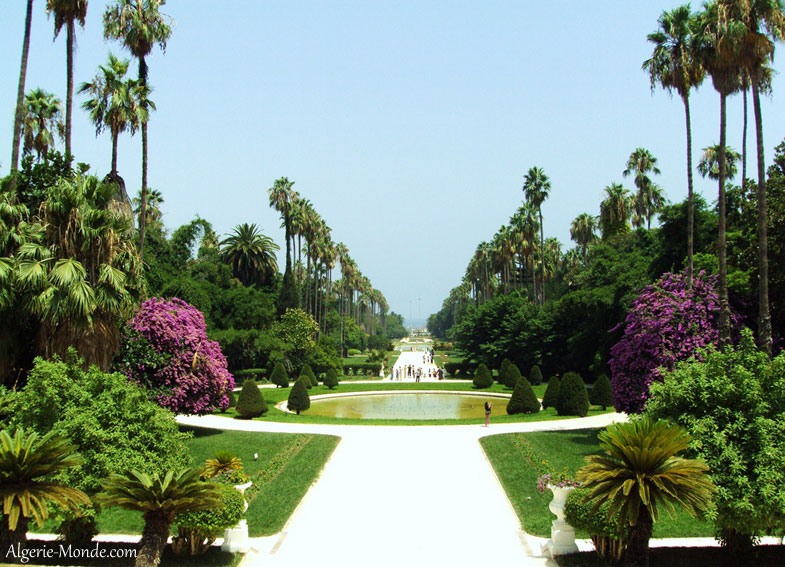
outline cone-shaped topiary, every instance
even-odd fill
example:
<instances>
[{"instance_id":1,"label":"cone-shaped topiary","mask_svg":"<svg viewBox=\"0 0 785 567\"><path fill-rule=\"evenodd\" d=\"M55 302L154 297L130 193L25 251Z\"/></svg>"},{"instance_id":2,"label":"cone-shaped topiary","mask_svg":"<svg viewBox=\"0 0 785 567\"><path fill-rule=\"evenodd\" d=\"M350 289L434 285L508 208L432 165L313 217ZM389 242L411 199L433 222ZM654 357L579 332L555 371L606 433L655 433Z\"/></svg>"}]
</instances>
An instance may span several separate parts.
<instances>
[{"instance_id":1,"label":"cone-shaped topiary","mask_svg":"<svg viewBox=\"0 0 785 567\"><path fill-rule=\"evenodd\" d=\"M327 371L324 381L324 385L330 389L334 389L339 384L339 380L335 369L331 368Z\"/></svg>"},{"instance_id":2,"label":"cone-shaped topiary","mask_svg":"<svg viewBox=\"0 0 785 567\"><path fill-rule=\"evenodd\" d=\"M604 410L609 406L613 406L613 395L611 383L609 378L606 374L602 374L596 381L591 390L590 395L591 404L599 406Z\"/></svg>"},{"instance_id":3,"label":"cone-shaped topiary","mask_svg":"<svg viewBox=\"0 0 785 567\"><path fill-rule=\"evenodd\" d=\"M275 366L271 376L271 382L277 386L285 388L289 386L289 378L284 366L282 362L278 362Z\"/></svg>"},{"instance_id":4,"label":"cone-shaped topiary","mask_svg":"<svg viewBox=\"0 0 785 567\"><path fill-rule=\"evenodd\" d=\"M290 392L287 406L289 410L294 411L299 415L301 411L307 410L310 406L310 398L307 391L310 381L307 376L301 375L295 383Z\"/></svg>"},{"instance_id":5,"label":"cone-shaped topiary","mask_svg":"<svg viewBox=\"0 0 785 567\"><path fill-rule=\"evenodd\" d=\"M502 362L498 370L497 381L503 384L506 384L505 380L507 371L508 371L509 367L512 363L507 357Z\"/></svg>"},{"instance_id":6,"label":"cone-shaped topiary","mask_svg":"<svg viewBox=\"0 0 785 567\"><path fill-rule=\"evenodd\" d=\"M511 363L507 368L506 374L504 378L504 385L510 389L514 389L517 385L519 381L522 376L517 366Z\"/></svg>"},{"instance_id":7,"label":"cone-shaped topiary","mask_svg":"<svg viewBox=\"0 0 785 567\"><path fill-rule=\"evenodd\" d=\"M538 365L534 365L531 370L529 377L529 381L531 385L538 385L542 384L542 379L543 379L541 371Z\"/></svg>"},{"instance_id":8,"label":"cone-shaped topiary","mask_svg":"<svg viewBox=\"0 0 785 567\"><path fill-rule=\"evenodd\" d=\"M480 364L477 369L473 382L474 387L479 389L490 388L493 384L493 379L490 372L485 364Z\"/></svg>"},{"instance_id":9,"label":"cone-shaped topiary","mask_svg":"<svg viewBox=\"0 0 785 567\"><path fill-rule=\"evenodd\" d=\"M549 380L542 402L542 408L546 409L550 407L555 407L557 402L560 388L560 379L556 376L552 376Z\"/></svg>"},{"instance_id":10,"label":"cone-shaped topiary","mask_svg":"<svg viewBox=\"0 0 785 567\"><path fill-rule=\"evenodd\" d=\"M318 386L318 381L313 371L309 364L305 364L302 369L300 375L306 375L309 379L310 383L309 389L313 386Z\"/></svg>"},{"instance_id":11,"label":"cone-shaped topiary","mask_svg":"<svg viewBox=\"0 0 785 567\"><path fill-rule=\"evenodd\" d=\"M236 411L244 418L251 418L260 416L268 411L268 407L255 381L247 378L244 382L240 393L237 400Z\"/></svg>"},{"instance_id":12,"label":"cone-shaped topiary","mask_svg":"<svg viewBox=\"0 0 785 567\"><path fill-rule=\"evenodd\" d=\"M573 372L569 372L564 375L561 381L558 398L556 404L556 410L559 415L573 415L583 417L587 415L589 406L588 392L582 378L578 373Z\"/></svg>"},{"instance_id":13,"label":"cone-shaped topiary","mask_svg":"<svg viewBox=\"0 0 785 567\"><path fill-rule=\"evenodd\" d=\"M512 395L506 409L509 415L523 413L527 414L540 412L540 404L530 384L525 378L520 377L515 387Z\"/></svg>"}]
</instances>

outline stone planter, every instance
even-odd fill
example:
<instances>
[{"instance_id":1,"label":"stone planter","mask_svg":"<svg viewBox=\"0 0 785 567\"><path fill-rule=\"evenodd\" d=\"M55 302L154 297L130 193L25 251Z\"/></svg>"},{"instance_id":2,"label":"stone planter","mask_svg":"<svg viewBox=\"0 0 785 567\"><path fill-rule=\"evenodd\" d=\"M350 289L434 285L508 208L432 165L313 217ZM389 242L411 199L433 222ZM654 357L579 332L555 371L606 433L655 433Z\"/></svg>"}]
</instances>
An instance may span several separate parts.
<instances>
[{"instance_id":1,"label":"stone planter","mask_svg":"<svg viewBox=\"0 0 785 567\"><path fill-rule=\"evenodd\" d=\"M224 530L224 541L221 547L222 550L233 553L247 553L249 549L248 530L247 521L243 518L235 527ZM252 484L252 480L246 483L234 486L242 495ZM247 501L244 501L244 512L248 507Z\"/></svg>"},{"instance_id":2,"label":"stone planter","mask_svg":"<svg viewBox=\"0 0 785 567\"><path fill-rule=\"evenodd\" d=\"M573 553L579 551L575 541L575 536L574 529L565 521L564 514L564 506L569 493L575 487L562 487L547 485L553 494L553 499L549 505L549 509L558 518L552 522L551 538L546 544L544 549L552 556Z\"/></svg>"}]
</instances>

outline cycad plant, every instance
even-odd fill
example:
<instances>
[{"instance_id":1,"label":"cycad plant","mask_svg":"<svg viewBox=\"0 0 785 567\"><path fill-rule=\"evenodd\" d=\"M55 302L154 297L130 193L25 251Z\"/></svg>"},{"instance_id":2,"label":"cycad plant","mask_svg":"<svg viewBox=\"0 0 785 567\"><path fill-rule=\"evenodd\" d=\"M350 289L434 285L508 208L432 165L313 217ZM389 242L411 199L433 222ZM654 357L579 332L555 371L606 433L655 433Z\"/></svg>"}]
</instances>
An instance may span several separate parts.
<instances>
[{"instance_id":1,"label":"cycad plant","mask_svg":"<svg viewBox=\"0 0 785 567\"><path fill-rule=\"evenodd\" d=\"M225 472L236 470L242 470L243 466L240 458L230 451L217 451L212 458L206 460L203 475L204 479L211 479Z\"/></svg>"},{"instance_id":2,"label":"cycad plant","mask_svg":"<svg viewBox=\"0 0 785 567\"><path fill-rule=\"evenodd\" d=\"M588 463L578 471L577 478L589 492L587 498L596 501L596 507L609 500L611 513L621 518L628 531L628 545L624 560L625 566L648 567L649 543L653 524L663 508L671 516L677 504L694 516L708 509L715 487L708 475L708 468L703 462L674 456L687 448L691 438L681 426L664 421L645 418L636 421L612 425L598 435L598 439L605 454L586 456Z\"/></svg>"},{"instance_id":3,"label":"cycad plant","mask_svg":"<svg viewBox=\"0 0 785 567\"><path fill-rule=\"evenodd\" d=\"M82 491L47 480L51 474L82 464L83 460L76 452L76 447L67 439L52 432L40 438L36 432L27 433L21 427L12 433L0 430L0 494L3 504L3 517L0 526L0 547L5 550L18 544L24 547L28 522L31 517L40 527L48 516L48 503L53 502L68 510L74 510L80 505L90 503L89 498Z\"/></svg>"},{"instance_id":4,"label":"cycad plant","mask_svg":"<svg viewBox=\"0 0 785 567\"><path fill-rule=\"evenodd\" d=\"M200 480L202 469L185 469L178 471L168 471L163 475L149 475L132 470L126 476L114 474L102 482L103 491L96 496L96 501L104 506L117 506L127 509L142 512L145 523L135 564L136 567L154 567L158 565L167 542L170 527L176 514L183 512L209 509L220 505L221 501L218 485Z\"/></svg>"}]
</instances>

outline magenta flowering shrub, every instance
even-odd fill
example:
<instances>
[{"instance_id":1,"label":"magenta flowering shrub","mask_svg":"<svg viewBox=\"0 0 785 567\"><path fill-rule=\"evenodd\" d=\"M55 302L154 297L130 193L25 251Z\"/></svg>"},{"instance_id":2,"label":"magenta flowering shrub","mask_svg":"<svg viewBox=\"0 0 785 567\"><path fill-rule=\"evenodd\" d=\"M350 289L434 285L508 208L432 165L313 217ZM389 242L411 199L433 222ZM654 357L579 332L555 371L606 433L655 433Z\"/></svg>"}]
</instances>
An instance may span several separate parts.
<instances>
[{"instance_id":1,"label":"magenta flowering shrub","mask_svg":"<svg viewBox=\"0 0 785 567\"><path fill-rule=\"evenodd\" d=\"M205 319L200 311L179 298L165 299L153 298L144 302L128 326L144 338L155 352L161 354L163 363L151 369L142 362L135 364L131 360L123 369L129 378L152 390L157 401L160 405L177 413L204 414L217 409L226 409L229 404L228 394L235 386L234 377L227 371L227 363L218 343L207 338Z\"/></svg>"},{"instance_id":2,"label":"magenta flowering shrub","mask_svg":"<svg viewBox=\"0 0 785 567\"><path fill-rule=\"evenodd\" d=\"M609 362L615 409L629 413L641 413L649 396L649 386L654 380L661 381L661 369L672 370L677 362L685 360L696 354L698 349L717 344L719 335L719 301L716 289L717 276L706 276L703 271L694 277L692 290L688 289L686 274L666 273L655 283L644 288L632 304L624 322L612 330L624 325L624 334L619 342L611 348Z\"/></svg>"}]
</instances>

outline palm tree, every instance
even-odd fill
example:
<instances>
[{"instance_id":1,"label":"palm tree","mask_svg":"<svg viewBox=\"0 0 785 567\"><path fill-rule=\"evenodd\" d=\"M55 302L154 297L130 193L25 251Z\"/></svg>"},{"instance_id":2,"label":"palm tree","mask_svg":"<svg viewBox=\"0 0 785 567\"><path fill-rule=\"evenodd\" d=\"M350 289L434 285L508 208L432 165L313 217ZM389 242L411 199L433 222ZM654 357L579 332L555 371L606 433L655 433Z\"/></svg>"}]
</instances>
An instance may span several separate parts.
<instances>
[{"instance_id":1,"label":"palm tree","mask_svg":"<svg viewBox=\"0 0 785 567\"><path fill-rule=\"evenodd\" d=\"M161 221L162 213L160 206L164 201L160 191L148 188L148 198L145 222L145 226L150 229L163 230L163 225ZM133 198L132 202L134 207L134 213L139 218L141 214L141 188L137 197Z\"/></svg>"},{"instance_id":2,"label":"palm tree","mask_svg":"<svg viewBox=\"0 0 785 567\"><path fill-rule=\"evenodd\" d=\"M657 165L657 158L653 156L649 150L639 147L632 152L627 162L623 175L625 177L634 173L634 182L638 190L634 206L641 223L646 218L647 229L650 229L650 219L661 205L656 203L657 198L653 183L647 174L651 172L655 174L661 174Z\"/></svg>"},{"instance_id":3,"label":"palm tree","mask_svg":"<svg viewBox=\"0 0 785 567\"><path fill-rule=\"evenodd\" d=\"M72 155L71 148L71 126L73 95L73 71L74 31L76 20L84 29L88 3L87 0L47 0L47 13L55 13L54 34L56 39L65 24L66 28L66 53L67 87L65 118L65 149L66 155Z\"/></svg>"},{"instance_id":4,"label":"palm tree","mask_svg":"<svg viewBox=\"0 0 785 567\"><path fill-rule=\"evenodd\" d=\"M541 254L544 249L544 245L543 224L541 208L542 203L548 198L551 187L549 178L544 173L543 168L535 167L530 168L525 176L523 188L526 200L536 207L539 215L540 235L540 246ZM540 303L544 304L545 299L544 286L544 271L541 270L541 290Z\"/></svg>"},{"instance_id":5,"label":"palm tree","mask_svg":"<svg viewBox=\"0 0 785 567\"><path fill-rule=\"evenodd\" d=\"M613 183L605 187L605 199L601 202L599 223L600 229L604 238L629 230L628 221L632 215L633 203L633 199L628 190L620 184Z\"/></svg>"},{"instance_id":6,"label":"palm tree","mask_svg":"<svg viewBox=\"0 0 785 567\"><path fill-rule=\"evenodd\" d=\"M670 93L675 90L682 100L685 110L687 137L688 224L687 230L688 286L692 287L694 234L694 213L692 163L692 142L689 97L690 89L699 87L706 74L695 55L693 20L689 4L685 4L670 11L664 11L658 20L659 30L647 36L648 41L654 44L653 56L643 63L643 69L649 72L652 90L657 83Z\"/></svg>"},{"instance_id":7,"label":"palm tree","mask_svg":"<svg viewBox=\"0 0 785 567\"><path fill-rule=\"evenodd\" d=\"M596 507L609 500L611 514L619 516L628 527L628 546L624 556L625 566L648 567L648 543L651 536L653 523L664 508L671 516L677 504L694 516L708 509L715 488L708 475L708 467L699 461L674 456L689 447L690 437L681 426L645 417L637 421L611 425L597 436L605 454L586 456L587 464L578 471L577 478L589 492L587 498L596 501Z\"/></svg>"},{"instance_id":8,"label":"palm tree","mask_svg":"<svg viewBox=\"0 0 785 567\"><path fill-rule=\"evenodd\" d=\"M165 4L165 0L116 0L113 5L107 6L104 16L104 34L106 39L120 40L139 61L138 81L142 87L148 87L148 67L145 60L156 44L164 51L171 34L171 28L166 19L159 11L159 7ZM142 139L142 189L141 217L144 221L146 216L147 196L148 142L147 121L141 123ZM145 235L145 224L139 226L139 254L143 254Z\"/></svg>"},{"instance_id":9,"label":"palm tree","mask_svg":"<svg viewBox=\"0 0 785 567\"><path fill-rule=\"evenodd\" d=\"M573 220L571 225L570 232L571 239L577 243L581 248L584 263L586 262L587 252L589 244L596 241L597 237L595 232L597 228L597 218L587 213L582 213Z\"/></svg>"},{"instance_id":10,"label":"palm tree","mask_svg":"<svg viewBox=\"0 0 785 567\"><path fill-rule=\"evenodd\" d=\"M23 145L23 154L28 156L34 149L39 162L45 159L50 148L54 143L54 131L57 130L58 134L62 134L62 102L52 94L39 88L29 91L25 97L25 112L22 125Z\"/></svg>"},{"instance_id":11,"label":"palm tree","mask_svg":"<svg viewBox=\"0 0 785 567\"><path fill-rule=\"evenodd\" d=\"M516 212L510 222L515 228L518 235L518 244L517 249L520 257L521 281L524 282L524 272L527 266L533 269L534 263L534 253L537 248L536 243L536 236L539 226L536 209L529 203L524 203ZM533 288L536 288L535 283L537 279L532 277Z\"/></svg>"},{"instance_id":12,"label":"palm tree","mask_svg":"<svg viewBox=\"0 0 785 567\"><path fill-rule=\"evenodd\" d=\"M292 273L292 258L291 242L293 237L291 217L293 204L299 196L292 188L294 182L290 181L285 176L275 181L273 187L268 189L269 205L280 214L285 231L286 255L286 262L281 291L278 299L276 312L279 316L285 313L287 308L298 307L299 303L299 296Z\"/></svg>"},{"instance_id":13,"label":"palm tree","mask_svg":"<svg viewBox=\"0 0 785 567\"><path fill-rule=\"evenodd\" d=\"M25 27L19 77L16 106L14 122L11 165L10 170L12 173L17 171L19 156L19 147L23 122L25 114L24 95L31 29L33 0L27 0L25 23Z\"/></svg>"},{"instance_id":14,"label":"palm tree","mask_svg":"<svg viewBox=\"0 0 785 567\"><path fill-rule=\"evenodd\" d=\"M279 248L270 237L261 234L255 224L244 223L235 227L234 233L221 242L221 259L232 267L233 274L246 286L256 283L263 284L271 279L277 272L278 268L275 253Z\"/></svg>"},{"instance_id":15,"label":"palm tree","mask_svg":"<svg viewBox=\"0 0 785 567\"><path fill-rule=\"evenodd\" d=\"M82 491L60 485L50 479L52 474L82 464L83 460L76 452L77 446L52 431L41 437L35 432L27 433L20 427L11 435L7 430L0 431L0 494L3 500L3 515L0 527L0 544L5 551L15 545L25 546L28 520L33 518L40 527L48 517L48 503L53 502L66 509L73 510L79 506L89 504L90 500Z\"/></svg>"},{"instance_id":16,"label":"palm tree","mask_svg":"<svg viewBox=\"0 0 785 567\"><path fill-rule=\"evenodd\" d=\"M717 180L719 179L719 158L720 150L719 145L714 145L702 149L703 153L698 165L698 170L702 177ZM725 151L725 179L732 180L735 176L737 172L737 162L741 159L741 155L730 146L726 146Z\"/></svg>"},{"instance_id":17,"label":"palm tree","mask_svg":"<svg viewBox=\"0 0 785 567\"><path fill-rule=\"evenodd\" d=\"M106 506L117 506L125 509L142 512L145 523L142 534L139 551L135 563L136 567L154 567L158 565L169 535L169 529L177 513L209 509L221 505L221 500L217 485L200 480L202 469L184 469L180 471L167 471L163 477L156 474L150 475L135 471L130 471L127 476L112 474L102 484L103 491L96 496L96 502Z\"/></svg>"}]
</instances>

